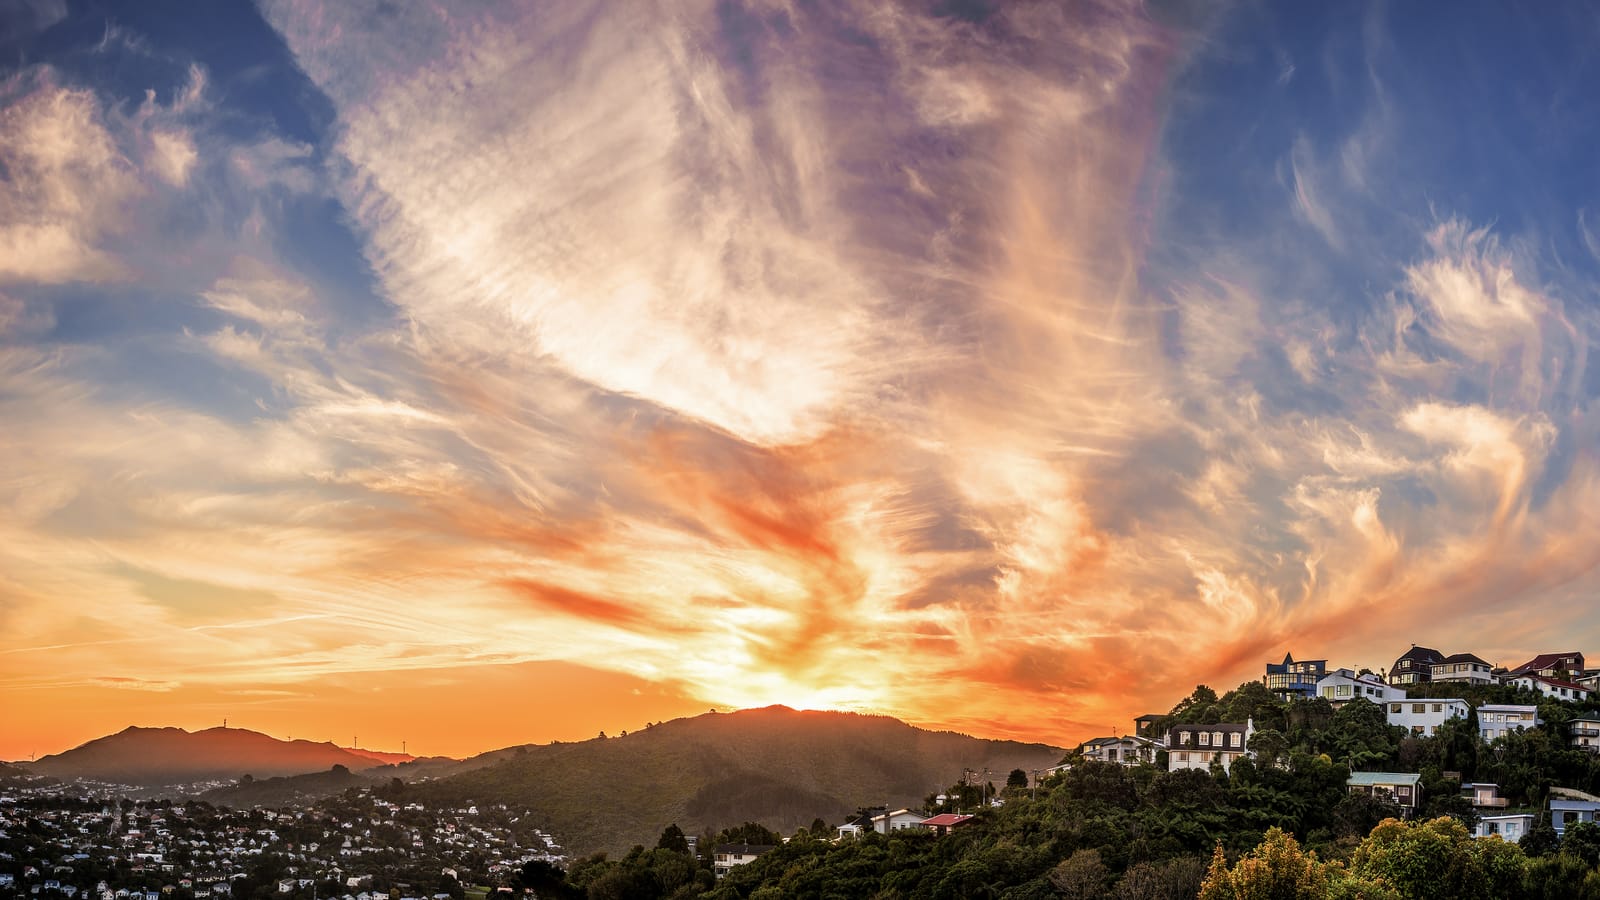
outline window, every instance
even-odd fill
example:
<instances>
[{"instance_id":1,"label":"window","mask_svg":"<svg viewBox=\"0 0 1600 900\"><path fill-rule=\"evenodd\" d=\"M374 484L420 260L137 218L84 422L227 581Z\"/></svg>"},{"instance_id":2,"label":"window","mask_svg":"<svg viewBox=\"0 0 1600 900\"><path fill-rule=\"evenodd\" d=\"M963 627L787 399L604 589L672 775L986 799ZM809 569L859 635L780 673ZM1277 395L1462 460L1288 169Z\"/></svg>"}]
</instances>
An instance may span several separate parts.
<instances>
[{"instance_id":1,"label":"window","mask_svg":"<svg viewBox=\"0 0 1600 900\"><path fill-rule=\"evenodd\" d=\"M1417 734L1419 735L1424 734L1424 725L1412 725L1411 728L1413 734Z\"/></svg>"},{"instance_id":2,"label":"window","mask_svg":"<svg viewBox=\"0 0 1600 900\"><path fill-rule=\"evenodd\" d=\"M1415 714L1421 714L1426 712L1427 705L1423 703L1414 703L1412 706L1412 712Z\"/></svg>"},{"instance_id":3,"label":"window","mask_svg":"<svg viewBox=\"0 0 1600 900\"><path fill-rule=\"evenodd\" d=\"M1215 746L1219 747L1223 746L1223 736L1221 732L1213 732L1213 741Z\"/></svg>"},{"instance_id":4,"label":"window","mask_svg":"<svg viewBox=\"0 0 1600 900\"><path fill-rule=\"evenodd\" d=\"M1402 704L1396 703L1392 703L1390 706L1390 714L1400 714L1402 709Z\"/></svg>"},{"instance_id":5,"label":"window","mask_svg":"<svg viewBox=\"0 0 1600 900\"><path fill-rule=\"evenodd\" d=\"M1231 736L1231 741L1230 739L1231 746L1236 748L1241 746L1242 736L1240 732L1234 732Z\"/></svg>"},{"instance_id":6,"label":"window","mask_svg":"<svg viewBox=\"0 0 1600 900\"><path fill-rule=\"evenodd\" d=\"M1432 704L1432 712L1438 713L1443 711L1443 704L1439 703Z\"/></svg>"},{"instance_id":7,"label":"window","mask_svg":"<svg viewBox=\"0 0 1600 900\"><path fill-rule=\"evenodd\" d=\"M1185 731L1180 733L1180 744L1187 745L1190 743L1191 736L1190 732Z\"/></svg>"},{"instance_id":8,"label":"window","mask_svg":"<svg viewBox=\"0 0 1600 900\"><path fill-rule=\"evenodd\" d=\"M1199 738L1198 742L1200 746L1209 746L1210 733L1202 732L1199 734Z\"/></svg>"}]
</instances>

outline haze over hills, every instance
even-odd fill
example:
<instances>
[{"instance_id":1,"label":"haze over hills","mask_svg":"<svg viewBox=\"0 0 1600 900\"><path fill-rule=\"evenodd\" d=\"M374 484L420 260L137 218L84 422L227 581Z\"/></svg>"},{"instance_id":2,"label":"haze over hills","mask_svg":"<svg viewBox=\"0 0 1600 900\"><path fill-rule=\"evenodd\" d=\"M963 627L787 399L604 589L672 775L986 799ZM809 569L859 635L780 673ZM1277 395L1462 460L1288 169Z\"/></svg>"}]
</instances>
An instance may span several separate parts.
<instances>
[{"instance_id":1,"label":"haze over hills","mask_svg":"<svg viewBox=\"0 0 1600 900\"><path fill-rule=\"evenodd\" d=\"M329 742L286 741L245 729L219 727L192 732L181 729L132 727L22 766L31 772L63 778L84 778L141 786L157 786L223 779L237 779L247 774L260 778L325 771L338 764L356 771L414 759L403 754L380 754L341 748Z\"/></svg>"},{"instance_id":2,"label":"haze over hills","mask_svg":"<svg viewBox=\"0 0 1600 900\"><path fill-rule=\"evenodd\" d=\"M960 780L964 769L974 769L1001 786L1012 769L1032 770L1057 764L1066 751L1049 745L980 739L955 733L926 731L889 717L797 710L776 706L727 714L714 713L670 721L625 736L496 750L495 763L406 788L411 795L426 802L513 802L528 807L573 853L624 852L634 844L653 845L664 827L675 822L689 834L752 820L787 833L820 817L835 824L862 805L910 806Z\"/></svg>"}]
</instances>

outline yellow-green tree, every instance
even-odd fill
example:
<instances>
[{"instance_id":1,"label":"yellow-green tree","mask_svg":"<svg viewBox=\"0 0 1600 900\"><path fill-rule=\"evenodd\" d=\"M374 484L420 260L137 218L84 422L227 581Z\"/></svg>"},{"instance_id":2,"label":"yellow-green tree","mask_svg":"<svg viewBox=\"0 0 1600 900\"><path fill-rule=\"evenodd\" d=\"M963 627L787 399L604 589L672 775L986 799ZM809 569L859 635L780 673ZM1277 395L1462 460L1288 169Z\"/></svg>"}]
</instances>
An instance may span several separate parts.
<instances>
[{"instance_id":1,"label":"yellow-green tree","mask_svg":"<svg viewBox=\"0 0 1600 900\"><path fill-rule=\"evenodd\" d=\"M1385 882L1409 900L1494 900L1518 894L1527 871L1527 860L1519 846L1501 841L1497 836L1474 839L1457 819L1440 817L1429 821L1410 823L1390 818L1379 824L1357 848L1350 861L1353 873Z\"/></svg>"},{"instance_id":2,"label":"yellow-green tree","mask_svg":"<svg viewBox=\"0 0 1600 900\"><path fill-rule=\"evenodd\" d=\"M1218 844L1197 900L1397 900L1398 895L1378 880L1366 878L1346 870L1336 862L1321 862L1313 851L1303 851L1293 835L1274 827L1267 830L1264 841L1229 868L1222 847Z\"/></svg>"}]
</instances>

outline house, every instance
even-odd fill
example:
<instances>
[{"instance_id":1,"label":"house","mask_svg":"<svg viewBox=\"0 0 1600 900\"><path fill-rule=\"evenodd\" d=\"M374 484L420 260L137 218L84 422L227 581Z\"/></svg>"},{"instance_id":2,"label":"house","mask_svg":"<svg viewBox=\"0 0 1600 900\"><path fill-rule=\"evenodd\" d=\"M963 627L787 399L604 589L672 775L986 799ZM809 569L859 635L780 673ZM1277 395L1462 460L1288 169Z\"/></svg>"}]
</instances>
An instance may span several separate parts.
<instances>
[{"instance_id":1,"label":"house","mask_svg":"<svg viewBox=\"0 0 1600 900\"><path fill-rule=\"evenodd\" d=\"M837 827L837 838L858 837L863 833L876 830L873 823L879 815L887 812L887 807L869 807L859 811L852 819Z\"/></svg>"},{"instance_id":2,"label":"house","mask_svg":"<svg viewBox=\"0 0 1600 900\"><path fill-rule=\"evenodd\" d=\"M1351 794L1365 794L1400 806L1404 813L1414 812L1420 804L1420 774L1412 773L1354 772L1347 778L1347 786Z\"/></svg>"},{"instance_id":3,"label":"house","mask_svg":"<svg viewBox=\"0 0 1600 900\"><path fill-rule=\"evenodd\" d=\"M1168 756L1168 770L1193 769L1209 770L1213 761L1219 762L1225 772L1229 770L1234 761L1248 754L1249 739L1254 734L1253 721L1240 724L1233 723L1211 724L1183 724L1171 726L1166 737Z\"/></svg>"},{"instance_id":4,"label":"house","mask_svg":"<svg viewBox=\"0 0 1600 900\"><path fill-rule=\"evenodd\" d=\"M1313 660L1295 661L1291 654L1286 653L1284 661L1278 664L1267 662L1264 682L1268 689L1283 700L1310 699L1316 696L1317 682L1326 675L1326 660Z\"/></svg>"},{"instance_id":5,"label":"house","mask_svg":"<svg viewBox=\"0 0 1600 900\"><path fill-rule=\"evenodd\" d=\"M1083 743L1078 749L1084 758L1130 766L1142 763L1154 763L1156 754L1162 745L1147 738L1136 736L1106 737L1092 739Z\"/></svg>"},{"instance_id":6,"label":"house","mask_svg":"<svg viewBox=\"0 0 1600 900\"><path fill-rule=\"evenodd\" d=\"M886 812L872 817L870 821L872 830L884 834L896 831L915 829L923 824L927 818L904 808L893 812Z\"/></svg>"},{"instance_id":7,"label":"house","mask_svg":"<svg viewBox=\"0 0 1600 900\"><path fill-rule=\"evenodd\" d=\"M947 813L937 815L923 821L921 825L938 835L942 836L973 821L974 816L965 814L952 814Z\"/></svg>"},{"instance_id":8,"label":"house","mask_svg":"<svg viewBox=\"0 0 1600 900\"><path fill-rule=\"evenodd\" d=\"M717 878L725 876L731 868L751 862L760 856L776 848L772 845L728 844L719 844L714 848L713 867L714 873Z\"/></svg>"},{"instance_id":9,"label":"house","mask_svg":"<svg viewBox=\"0 0 1600 900\"><path fill-rule=\"evenodd\" d=\"M1600 753L1600 717L1588 716L1574 719L1568 722L1571 746L1592 753Z\"/></svg>"},{"instance_id":10,"label":"house","mask_svg":"<svg viewBox=\"0 0 1600 900\"><path fill-rule=\"evenodd\" d=\"M1164 714L1145 714L1135 718L1135 735L1153 739L1159 739L1160 735L1151 734L1151 730L1157 722L1165 718Z\"/></svg>"},{"instance_id":11,"label":"house","mask_svg":"<svg viewBox=\"0 0 1600 900\"><path fill-rule=\"evenodd\" d=\"M1556 796L1553 788L1549 805L1551 816L1551 822L1558 836L1563 836L1567 826L1581 822L1596 822L1596 812L1600 810L1600 798L1578 799Z\"/></svg>"},{"instance_id":12,"label":"house","mask_svg":"<svg viewBox=\"0 0 1600 900\"><path fill-rule=\"evenodd\" d=\"M1418 699L1387 703L1385 710L1388 724L1405 728L1413 734L1431 736L1435 734L1439 726L1451 718L1466 719L1470 713L1470 706L1465 700L1445 698L1418 698Z\"/></svg>"},{"instance_id":13,"label":"house","mask_svg":"<svg viewBox=\"0 0 1600 900\"><path fill-rule=\"evenodd\" d=\"M1541 695L1557 700L1571 702L1581 702L1589 697L1591 690L1574 682L1529 672L1519 674L1511 673L1506 679L1506 683L1538 691Z\"/></svg>"},{"instance_id":14,"label":"house","mask_svg":"<svg viewBox=\"0 0 1600 900\"><path fill-rule=\"evenodd\" d=\"M1509 813L1480 816L1473 835L1481 838L1496 835L1509 843L1517 843L1532 829L1537 817L1531 813Z\"/></svg>"},{"instance_id":15,"label":"house","mask_svg":"<svg viewBox=\"0 0 1600 900\"><path fill-rule=\"evenodd\" d=\"M1492 665L1471 653L1459 653L1447 657L1431 665L1431 681L1436 682L1462 682L1472 684L1490 685L1495 682Z\"/></svg>"},{"instance_id":16,"label":"house","mask_svg":"<svg viewBox=\"0 0 1600 900\"><path fill-rule=\"evenodd\" d=\"M1426 683L1432 681L1432 665L1444 660L1444 655L1437 650L1412 644L1410 649L1396 660L1390 670L1387 679L1390 684L1400 686L1411 684Z\"/></svg>"},{"instance_id":17,"label":"house","mask_svg":"<svg viewBox=\"0 0 1600 900\"><path fill-rule=\"evenodd\" d=\"M1480 736L1485 742L1489 742L1511 731L1520 731L1542 724L1537 714L1537 708L1531 705L1483 704L1477 708Z\"/></svg>"},{"instance_id":18,"label":"house","mask_svg":"<svg viewBox=\"0 0 1600 900\"><path fill-rule=\"evenodd\" d=\"M1318 680L1316 687L1316 695L1328 700L1336 709L1358 697L1380 704L1393 699L1404 699L1407 695L1404 689L1392 686L1377 676L1369 673L1359 674L1349 668L1340 668Z\"/></svg>"},{"instance_id":19,"label":"house","mask_svg":"<svg viewBox=\"0 0 1600 900\"><path fill-rule=\"evenodd\" d=\"M1585 660L1583 654L1577 651L1541 654L1526 662L1510 670L1510 675L1534 674L1549 678L1568 680L1575 680L1585 674Z\"/></svg>"},{"instance_id":20,"label":"house","mask_svg":"<svg viewBox=\"0 0 1600 900\"><path fill-rule=\"evenodd\" d=\"M1461 786L1462 794L1475 808L1504 808L1509 806L1509 799L1499 796L1499 786L1494 783L1468 783Z\"/></svg>"}]
</instances>

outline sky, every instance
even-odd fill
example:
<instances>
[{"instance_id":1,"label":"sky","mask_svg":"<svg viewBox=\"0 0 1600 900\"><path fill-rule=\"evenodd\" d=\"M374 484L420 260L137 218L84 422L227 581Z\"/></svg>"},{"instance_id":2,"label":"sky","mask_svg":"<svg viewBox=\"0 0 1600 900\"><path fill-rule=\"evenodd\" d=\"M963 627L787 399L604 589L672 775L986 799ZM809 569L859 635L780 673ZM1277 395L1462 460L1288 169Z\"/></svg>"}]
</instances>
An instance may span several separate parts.
<instances>
[{"instance_id":1,"label":"sky","mask_svg":"<svg viewBox=\"0 0 1600 900\"><path fill-rule=\"evenodd\" d=\"M1550 2L1535 17L1500 5L869 2L392 3L387 0L128 2L0 1L0 647L0 759L56 752L129 725L235 726L288 736L455 757L518 743L580 739L689 714L772 704L885 713L928 727L1070 745L1171 707L1198 683L1229 689L1287 654L1379 669L1416 643L1512 665L1542 651L1600 651L1600 372L1586 363L1600 325L1600 15L1591 4Z\"/></svg>"}]
</instances>

